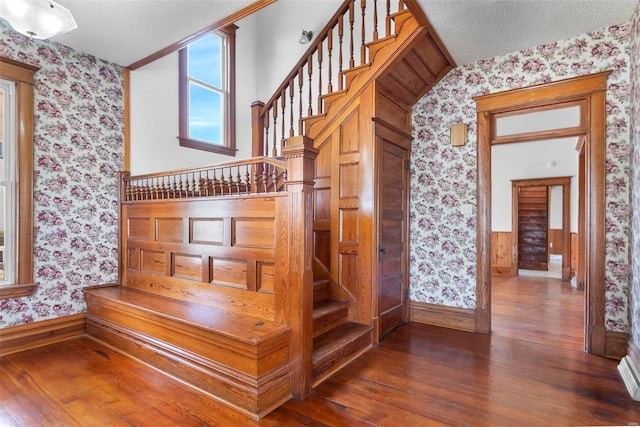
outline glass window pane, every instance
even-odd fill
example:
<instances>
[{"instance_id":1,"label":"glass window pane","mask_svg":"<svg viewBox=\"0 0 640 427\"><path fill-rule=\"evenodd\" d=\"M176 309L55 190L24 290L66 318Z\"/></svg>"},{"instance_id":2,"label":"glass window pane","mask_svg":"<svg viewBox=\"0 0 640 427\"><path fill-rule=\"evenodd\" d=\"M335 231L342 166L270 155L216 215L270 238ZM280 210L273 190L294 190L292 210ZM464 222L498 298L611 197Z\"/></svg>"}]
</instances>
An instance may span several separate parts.
<instances>
[{"instance_id":1,"label":"glass window pane","mask_svg":"<svg viewBox=\"0 0 640 427\"><path fill-rule=\"evenodd\" d=\"M191 78L196 79L213 86L217 88L222 88L222 66L221 55L223 46L222 39L215 34L211 34L193 43L188 46L188 73Z\"/></svg>"},{"instance_id":2,"label":"glass window pane","mask_svg":"<svg viewBox=\"0 0 640 427\"><path fill-rule=\"evenodd\" d=\"M200 86L196 84L190 83L189 88L189 137L217 144L223 144L223 128L222 123L223 99L221 94Z\"/></svg>"},{"instance_id":3,"label":"glass window pane","mask_svg":"<svg viewBox=\"0 0 640 427\"><path fill-rule=\"evenodd\" d=\"M519 114L505 117L498 118L496 122L497 129L496 136L503 136L524 133L576 127L580 125L580 106L573 106L571 107L561 108L530 113Z\"/></svg>"}]
</instances>

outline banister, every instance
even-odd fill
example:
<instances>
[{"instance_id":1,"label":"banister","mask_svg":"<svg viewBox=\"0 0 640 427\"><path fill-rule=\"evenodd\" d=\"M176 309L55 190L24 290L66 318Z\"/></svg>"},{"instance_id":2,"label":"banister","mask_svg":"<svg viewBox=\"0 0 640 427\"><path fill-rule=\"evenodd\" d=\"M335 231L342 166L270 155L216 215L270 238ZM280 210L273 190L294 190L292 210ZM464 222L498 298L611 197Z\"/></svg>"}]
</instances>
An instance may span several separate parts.
<instances>
[{"instance_id":1,"label":"banister","mask_svg":"<svg viewBox=\"0 0 640 427\"><path fill-rule=\"evenodd\" d=\"M283 90L284 90L288 87L290 82L298 73L298 69L303 67L308 62L310 58L327 36L327 33L337 25L338 19L341 16L347 11L352 0L344 0L343 3L315 38L315 40L304 53L299 61L292 67L292 71L284 78L280 86L275 90L273 95L265 104L262 108L261 114L265 114L273 103L278 99Z\"/></svg>"}]
</instances>

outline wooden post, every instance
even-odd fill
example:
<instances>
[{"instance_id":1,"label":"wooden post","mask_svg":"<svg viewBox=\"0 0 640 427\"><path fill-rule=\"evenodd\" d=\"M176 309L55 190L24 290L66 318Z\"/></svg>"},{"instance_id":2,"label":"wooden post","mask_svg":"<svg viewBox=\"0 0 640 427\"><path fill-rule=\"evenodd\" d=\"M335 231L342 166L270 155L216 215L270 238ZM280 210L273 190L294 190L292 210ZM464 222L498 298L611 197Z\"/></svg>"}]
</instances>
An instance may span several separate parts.
<instances>
[{"instance_id":1,"label":"wooden post","mask_svg":"<svg viewBox=\"0 0 640 427\"><path fill-rule=\"evenodd\" d=\"M312 244L313 186L314 162L318 152L313 146L313 140L304 136L297 136L288 139L287 146L282 149L282 156L288 159L288 176L286 185L289 196L288 213L288 284L286 306L287 322L292 332L290 344L291 390L293 398L303 399L311 392L312 380L312 368L311 361L313 346L313 277L312 264L313 248Z\"/></svg>"},{"instance_id":2,"label":"wooden post","mask_svg":"<svg viewBox=\"0 0 640 427\"><path fill-rule=\"evenodd\" d=\"M263 107L264 107L264 103L260 101L256 101L251 104L252 111L251 115L252 125L252 157L259 157L265 155L264 144L264 117L260 114Z\"/></svg>"}]
</instances>

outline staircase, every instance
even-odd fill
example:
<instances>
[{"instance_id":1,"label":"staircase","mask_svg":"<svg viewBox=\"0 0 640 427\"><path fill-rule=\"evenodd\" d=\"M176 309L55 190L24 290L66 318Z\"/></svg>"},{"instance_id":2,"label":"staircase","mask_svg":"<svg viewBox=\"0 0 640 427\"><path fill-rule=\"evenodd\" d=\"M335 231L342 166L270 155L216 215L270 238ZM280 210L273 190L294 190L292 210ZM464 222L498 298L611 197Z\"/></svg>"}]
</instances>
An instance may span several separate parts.
<instances>
[{"instance_id":1,"label":"staircase","mask_svg":"<svg viewBox=\"0 0 640 427\"><path fill-rule=\"evenodd\" d=\"M313 327L313 347L312 358L313 388L333 373L355 359L370 348L372 327L348 321L348 302L329 298L328 284L330 280L324 279L314 280Z\"/></svg>"},{"instance_id":2,"label":"staircase","mask_svg":"<svg viewBox=\"0 0 640 427\"><path fill-rule=\"evenodd\" d=\"M291 138L303 136L312 140L316 149L327 139L327 130L341 125L338 118L359 102L359 98L374 85L377 91L392 102L386 105L380 96L366 101L374 103L365 111L407 134L411 133L406 118L412 107L423 95L455 65L419 7L409 1L345 0L280 86L266 103L257 102L253 104L253 155L278 157ZM352 291L343 288L335 266L321 265L318 254L314 254L313 310L312 317L313 330L310 373L311 381L310 387L303 387L301 397L337 371L361 355L377 342L376 330L377 308L372 306L377 284L374 276L370 279L368 297L355 298ZM316 175L315 190L341 191L331 184L320 184ZM341 233L331 224L331 233ZM368 285L358 284L362 289Z\"/></svg>"}]
</instances>

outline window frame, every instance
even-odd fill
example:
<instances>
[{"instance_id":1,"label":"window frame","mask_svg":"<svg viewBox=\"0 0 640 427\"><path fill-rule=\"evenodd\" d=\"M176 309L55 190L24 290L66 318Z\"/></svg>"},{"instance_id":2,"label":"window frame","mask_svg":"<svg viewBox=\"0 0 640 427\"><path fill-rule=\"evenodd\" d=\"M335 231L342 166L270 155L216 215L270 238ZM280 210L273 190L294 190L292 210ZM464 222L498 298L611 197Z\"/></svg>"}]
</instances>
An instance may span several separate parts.
<instances>
[{"instance_id":1,"label":"window frame","mask_svg":"<svg viewBox=\"0 0 640 427\"><path fill-rule=\"evenodd\" d=\"M15 164L16 178L16 212L21 213L15 217L15 256L14 283L0 286L0 299L13 298L30 295L34 292L37 284L33 282L33 167L34 159L33 154L34 126L34 74L40 68L4 57L0 57L0 78L15 82L15 98L16 102L15 151L16 160Z\"/></svg>"},{"instance_id":2,"label":"window frame","mask_svg":"<svg viewBox=\"0 0 640 427\"><path fill-rule=\"evenodd\" d=\"M235 93L236 86L235 71L235 34L238 27L232 24L216 31L224 34L226 39L226 78L225 129L226 140L224 144L213 144L203 140L189 138L189 80L187 70L188 62L187 45L179 50L179 142L180 146L207 151L224 155L235 156L236 152L236 132ZM213 33L207 33L190 42L192 43Z\"/></svg>"}]
</instances>

